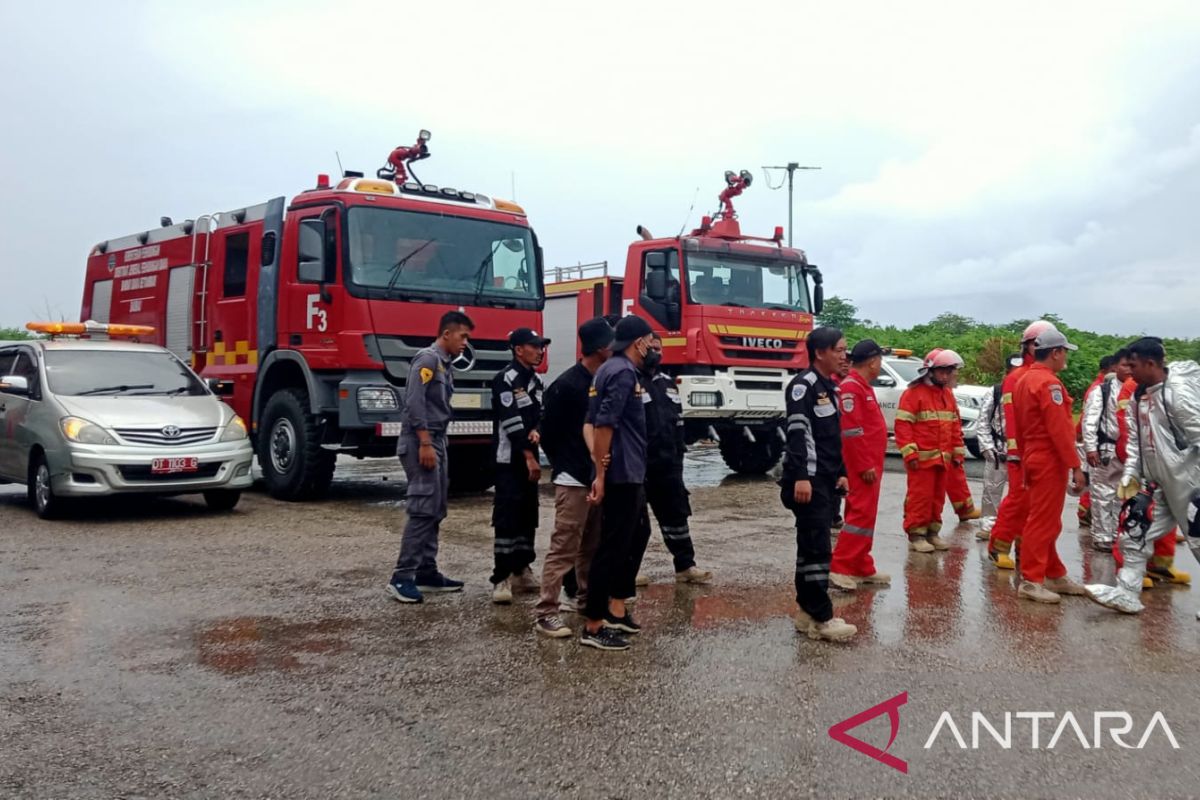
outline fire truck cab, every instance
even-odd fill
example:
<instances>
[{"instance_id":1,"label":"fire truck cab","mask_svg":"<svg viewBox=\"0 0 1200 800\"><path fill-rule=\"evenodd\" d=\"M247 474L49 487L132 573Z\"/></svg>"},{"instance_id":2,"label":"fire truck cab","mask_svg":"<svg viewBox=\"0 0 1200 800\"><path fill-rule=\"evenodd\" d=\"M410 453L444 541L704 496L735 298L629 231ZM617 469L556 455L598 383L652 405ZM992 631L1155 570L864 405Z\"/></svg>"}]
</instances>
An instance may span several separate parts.
<instances>
[{"instance_id":1,"label":"fire truck cab","mask_svg":"<svg viewBox=\"0 0 1200 800\"><path fill-rule=\"evenodd\" d=\"M808 366L805 340L822 305L823 291L820 269L808 263L804 251L782 246L782 227L770 239L742 235L731 201L752 181L749 172L726 173L726 189L720 194L721 210L689 234L671 238L655 238L639 225L640 239L629 246L623 277L609 275L606 263L554 269L547 287L546 335L575 340L574 328L589 318L611 313L640 315L663 338L663 368L675 378L683 406L686 439L689 443L705 438L718 439L726 465L740 473L763 473L777 463L783 448L784 389L794 373ZM568 366L561 348L552 355L549 371L552 377Z\"/></svg>"},{"instance_id":2,"label":"fire truck cab","mask_svg":"<svg viewBox=\"0 0 1200 800\"><path fill-rule=\"evenodd\" d=\"M491 483L489 443L492 429L489 380L511 360L505 337L516 326L540 328L543 303L541 248L522 208L511 202L408 178L411 162L428 156L425 131L415 146L397 148L374 179L349 171L335 185L325 176L287 203L284 198L175 223L164 217L159 228L99 243L88 259L81 319L151 325L161 332L153 338L191 364L250 425L262 474L272 496L302 500L322 494L330 482L338 452L361 457L394 455L410 361L419 350L433 343L441 314L459 308L476 323L469 349L454 362L456 417L450 429L452 481L460 487L483 488Z\"/></svg>"}]
</instances>

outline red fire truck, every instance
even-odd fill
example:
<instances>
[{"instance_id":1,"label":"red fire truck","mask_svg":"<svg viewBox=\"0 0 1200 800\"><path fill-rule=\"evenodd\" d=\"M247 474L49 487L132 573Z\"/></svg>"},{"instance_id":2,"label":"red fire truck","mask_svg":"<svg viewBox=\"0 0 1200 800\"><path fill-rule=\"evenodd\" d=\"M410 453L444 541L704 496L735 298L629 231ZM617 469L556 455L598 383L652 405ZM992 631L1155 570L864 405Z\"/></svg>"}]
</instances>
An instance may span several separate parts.
<instances>
[{"instance_id":1,"label":"red fire truck","mask_svg":"<svg viewBox=\"0 0 1200 800\"><path fill-rule=\"evenodd\" d=\"M481 488L491 483L489 380L511 359L505 337L516 326L540 329L544 302L541 248L521 206L473 192L422 183L412 171L413 162L429 156L427 130L414 145L395 149L373 179L350 171L334 186L326 175L288 202L284 198L175 223L163 217L161 227L98 243L88 258L81 319L151 325L158 331L152 338L191 363L250 424L265 481L272 496L292 500L317 497L329 486L338 452L361 457L394 455L408 365L418 350L432 343L440 316L449 309L464 309L477 324L468 350L455 361L456 417L451 427L451 478L457 486Z\"/></svg>"},{"instance_id":2,"label":"red fire truck","mask_svg":"<svg viewBox=\"0 0 1200 800\"><path fill-rule=\"evenodd\" d=\"M753 180L749 172L726 172L726 186L719 197L720 209L689 234L657 240L639 225L640 239L629 246L624 275L610 275L606 263L554 269L547 277L546 334L558 341L575 341L575 329L585 320L610 313L642 315L664 339L664 368L676 379L682 404L687 442L708 438L717 439L726 465L740 473L764 473L777 462L783 450L784 388L793 374L807 366L805 340L823 303L822 275L801 250L782 246L783 230L777 226L771 239L742 235L732 202ZM550 356L550 379L570 365L570 351L559 347Z\"/></svg>"}]
</instances>

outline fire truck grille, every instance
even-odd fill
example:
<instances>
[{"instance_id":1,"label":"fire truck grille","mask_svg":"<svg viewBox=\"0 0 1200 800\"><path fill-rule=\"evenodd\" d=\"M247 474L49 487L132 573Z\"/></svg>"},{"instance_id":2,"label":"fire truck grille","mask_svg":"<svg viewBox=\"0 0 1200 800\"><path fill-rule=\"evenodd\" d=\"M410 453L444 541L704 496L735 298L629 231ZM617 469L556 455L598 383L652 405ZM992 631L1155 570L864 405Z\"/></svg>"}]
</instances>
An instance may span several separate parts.
<instances>
[{"instance_id":1,"label":"fire truck grille","mask_svg":"<svg viewBox=\"0 0 1200 800\"><path fill-rule=\"evenodd\" d=\"M728 349L723 349L722 352L726 357L731 358L765 361L777 361L790 362L795 358L796 352L780 351L773 352L760 350Z\"/></svg>"},{"instance_id":2,"label":"fire truck grille","mask_svg":"<svg viewBox=\"0 0 1200 800\"><path fill-rule=\"evenodd\" d=\"M505 340L476 340L472 339L469 353L474 355L473 361L465 365L461 362L454 365L454 381L456 389L473 388L488 388L492 379L512 361L512 354ZM375 336L373 343L383 361L390 380L397 385L403 385L407 380L411 361L418 351L431 345L435 339L431 337L397 337Z\"/></svg>"},{"instance_id":3,"label":"fire truck grille","mask_svg":"<svg viewBox=\"0 0 1200 800\"><path fill-rule=\"evenodd\" d=\"M134 482L174 482L185 480L209 479L215 477L222 466L222 462L200 462L196 471L170 474L154 474L150 465L118 465L117 469L124 480Z\"/></svg>"},{"instance_id":4,"label":"fire truck grille","mask_svg":"<svg viewBox=\"0 0 1200 800\"><path fill-rule=\"evenodd\" d=\"M743 391L783 391L784 387L783 382L773 381L735 380L734 383L736 389Z\"/></svg>"},{"instance_id":5,"label":"fire truck grille","mask_svg":"<svg viewBox=\"0 0 1200 800\"><path fill-rule=\"evenodd\" d=\"M164 432L164 428L143 429L119 428L114 430L124 442L137 445L158 446L177 446L194 445L209 442L215 435L218 429L212 426L202 428L177 428L177 435L168 436Z\"/></svg>"}]
</instances>

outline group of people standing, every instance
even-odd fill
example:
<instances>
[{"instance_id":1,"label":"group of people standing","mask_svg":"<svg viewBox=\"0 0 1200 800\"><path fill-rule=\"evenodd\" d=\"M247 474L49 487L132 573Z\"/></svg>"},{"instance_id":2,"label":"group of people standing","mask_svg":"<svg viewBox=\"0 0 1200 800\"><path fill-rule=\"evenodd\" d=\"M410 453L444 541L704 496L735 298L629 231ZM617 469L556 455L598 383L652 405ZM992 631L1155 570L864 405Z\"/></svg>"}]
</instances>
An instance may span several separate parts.
<instances>
[{"instance_id":1,"label":"group of people standing","mask_svg":"<svg viewBox=\"0 0 1200 800\"><path fill-rule=\"evenodd\" d=\"M579 328L580 360L545 389L537 372L550 340L527 328L516 329L508 336L514 359L492 382L496 484L492 521L495 532L491 600L497 604L511 604L515 593L537 593L533 629L549 638L569 638L575 634L561 615L570 611L583 615L580 644L604 650L624 650L641 629L628 608L636 599L636 586L647 582L638 574L650 537L649 512L653 512L674 562L677 583L710 583L713 573L697 567L688 522L691 512L683 476L684 439L680 404L673 380L658 371L663 343L642 318L632 317L591 319ZM445 441L454 378L447 365L462 349L473 325L461 311L444 315L436 343L417 354L411 365L399 451L408 479L408 521L389 591L400 602L421 603L425 594L461 590L463 583L443 576L436 567L437 527L446 514ZM542 450L550 464L555 496L555 522L540 581L533 572Z\"/></svg>"},{"instance_id":2,"label":"group of people standing","mask_svg":"<svg viewBox=\"0 0 1200 800\"><path fill-rule=\"evenodd\" d=\"M641 628L631 614L653 511L673 560L678 583L709 583L713 573L697 568L688 523L691 511L683 478L684 443L680 400L670 377L660 371L662 341L640 316L592 319L578 329L581 359L544 390L537 371L550 340L525 327L510 333L513 362L492 381L496 471L493 603L508 604L518 592L538 593L533 628L544 637L573 637L563 613L581 613L580 644L604 650L625 650ZM1200 551L1200 365L1180 361L1168 368L1161 340L1144 337L1112 357L1085 398L1082 420L1075 425L1072 399L1059 377L1076 347L1050 322L1036 321L1025 330L1020 353L1008 358L1008 374L982 405L979 438L984 470L982 537L988 537L988 557L1000 569L1020 569L1019 596L1032 602L1059 603L1062 595L1084 595L1120 611L1136 614L1146 572L1180 583L1189 578L1173 567L1174 527L1183 527L1193 548ZM834 616L829 585L848 591L891 583L871 557L889 434L873 389L885 352L874 340L860 341L850 350L840 329L821 326L806 339L810 365L785 387L787 441L780 485L781 502L796 518L796 629L814 639L841 641L855 636L856 627ZM408 521L389 591L399 602L421 603L426 593L461 591L463 583L443 576L436 566L438 524L446 517L447 473L446 435L453 391L452 359L464 350L473 324L462 312L445 314L436 343L415 355L406 389L404 423L397 450L408 477ZM894 434L908 477L903 526L913 552L929 554L950 548L940 535L947 496L961 519L978 517L965 482L965 449L954 387L964 360L951 349L930 351L899 403ZM1056 549L1066 494L1085 492L1084 462L1091 474L1093 542L1119 559L1117 586L1084 586L1069 577ZM540 580L532 573L542 449L551 465L556 519ZM1137 497L1142 503L1117 521L1121 501ZM843 499L845 516L834 547L831 533Z\"/></svg>"}]
</instances>

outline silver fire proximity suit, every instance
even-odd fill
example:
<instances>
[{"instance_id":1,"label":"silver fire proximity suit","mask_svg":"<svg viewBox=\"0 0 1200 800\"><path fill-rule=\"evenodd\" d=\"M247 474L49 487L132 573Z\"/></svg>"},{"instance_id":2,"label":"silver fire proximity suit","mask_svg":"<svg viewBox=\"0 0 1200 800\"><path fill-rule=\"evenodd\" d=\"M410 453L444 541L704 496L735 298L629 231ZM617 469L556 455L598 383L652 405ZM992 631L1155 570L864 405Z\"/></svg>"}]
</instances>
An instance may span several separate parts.
<instances>
[{"instance_id":1,"label":"silver fire proximity suit","mask_svg":"<svg viewBox=\"0 0 1200 800\"><path fill-rule=\"evenodd\" d=\"M1003 403L995 403L995 390L984 395L980 409L977 436L980 452L984 462L982 485L981 511L983 518L981 529L986 531L991 529L1006 488L1008 476L1006 461L1007 440L1004 432L1005 428Z\"/></svg>"},{"instance_id":2,"label":"silver fire proximity suit","mask_svg":"<svg viewBox=\"0 0 1200 800\"><path fill-rule=\"evenodd\" d=\"M1103 383L1089 393L1084 406L1081 425L1084 453L1097 453L1101 460L1101 466L1092 466L1089 471L1092 506L1091 536L1096 549L1111 547L1116 535L1120 504L1117 496L1118 488L1124 473L1124 466L1116 456L1116 446L1118 431L1118 397L1122 385L1115 373L1109 373Z\"/></svg>"},{"instance_id":3,"label":"silver fire proximity suit","mask_svg":"<svg viewBox=\"0 0 1200 800\"><path fill-rule=\"evenodd\" d=\"M1200 486L1200 365L1188 361L1171 363L1165 382L1140 389L1127 410L1129 435L1128 454L1121 485L1154 483L1158 486L1154 493L1153 519L1143 541L1136 535L1122 534L1120 541L1124 563L1117 576L1117 586L1094 584L1086 587L1089 596L1101 604L1125 613L1139 613L1143 608L1139 595L1154 541L1170 533L1175 526L1187 531L1193 492ZM1187 537L1194 555L1200 558L1200 538Z\"/></svg>"}]
</instances>

